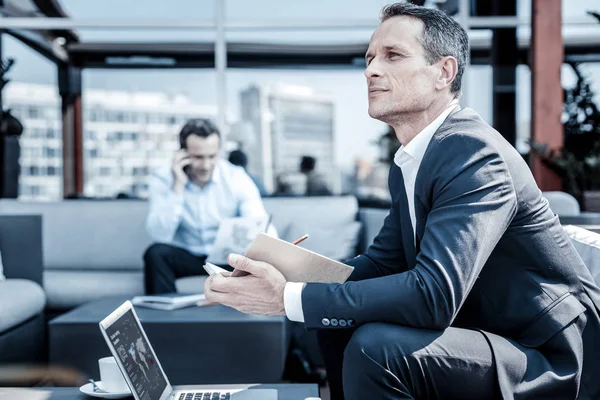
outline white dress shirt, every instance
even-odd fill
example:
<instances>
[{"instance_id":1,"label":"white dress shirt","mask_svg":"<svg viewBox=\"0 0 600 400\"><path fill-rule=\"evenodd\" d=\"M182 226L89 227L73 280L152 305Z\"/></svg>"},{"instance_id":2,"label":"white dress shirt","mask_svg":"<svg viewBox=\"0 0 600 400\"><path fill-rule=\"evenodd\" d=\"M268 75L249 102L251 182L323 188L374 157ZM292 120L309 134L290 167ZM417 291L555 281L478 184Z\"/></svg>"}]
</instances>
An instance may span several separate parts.
<instances>
[{"instance_id":1,"label":"white dress shirt","mask_svg":"<svg viewBox=\"0 0 600 400\"><path fill-rule=\"evenodd\" d=\"M451 112L456 106L456 104L452 104L431 123L414 137L406 146L401 146L396 153L394 157L394 162L402 171L408 201L410 218L413 231L413 239L416 240L415 231L416 221L414 203L414 191L416 178L422 159L433 136ZM291 321L304 322L304 317L301 296L305 283L299 282L287 282L284 291L284 306L286 315Z\"/></svg>"}]
</instances>

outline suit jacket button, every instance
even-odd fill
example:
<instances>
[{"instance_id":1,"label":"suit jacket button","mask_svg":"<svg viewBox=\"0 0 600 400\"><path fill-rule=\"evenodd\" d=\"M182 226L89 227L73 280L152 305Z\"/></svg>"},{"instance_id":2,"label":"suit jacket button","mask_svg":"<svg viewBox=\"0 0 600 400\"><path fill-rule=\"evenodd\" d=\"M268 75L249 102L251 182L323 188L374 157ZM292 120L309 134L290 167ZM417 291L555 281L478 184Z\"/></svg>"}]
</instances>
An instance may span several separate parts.
<instances>
[{"instance_id":1,"label":"suit jacket button","mask_svg":"<svg viewBox=\"0 0 600 400\"><path fill-rule=\"evenodd\" d=\"M340 319L339 322L339 326L342 327L346 327L347 325L347 321L344 319Z\"/></svg>"},{"instance_id":2,"label":"suit jacket button","mask_svg":"<svg viewBox=\"0 0 600 400\"><path fill-rule=\"evenodd\" d=\"M321 320L323 326L329 326L330 324L330 320L327 318L323 318L322 321Z\"/></svg>"},{"instance_id":3,"label":"suit jacket button","mask_svg":"<svg viewBox=\"0 0 600 400\"><path fill-rule=\"evenodd\" d=\"M355 321L353 319L349 319L347 322L348 326L351 327L355 326Z\"/></svg>"},{"instance_id":4,"label":"suit jacket button","mask_svg":"<svg viewBox=\"0 0 600 400\"><path fill-rule=\"evenodd\" d=\"M333 318L330 320L331 326L338 326L338 320L336 318Z\"/></svg>"}]
</instances>

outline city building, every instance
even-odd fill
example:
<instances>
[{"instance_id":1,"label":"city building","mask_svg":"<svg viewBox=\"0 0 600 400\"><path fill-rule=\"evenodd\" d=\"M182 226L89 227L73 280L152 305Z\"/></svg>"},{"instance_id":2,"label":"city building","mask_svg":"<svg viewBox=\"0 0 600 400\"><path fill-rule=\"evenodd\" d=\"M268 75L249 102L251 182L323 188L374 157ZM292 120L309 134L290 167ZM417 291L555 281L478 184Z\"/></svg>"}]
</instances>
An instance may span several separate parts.
<instances>
[{"instance_id":1,"label":"city building","mask_svg":"<svg viewBox=\"0 0 600 400\"><path fill-rule=\"evenodd\" d=\"M216 119L216 106L195 104L187 97L180 94L173 95L156 92L135 92L88 89L83 94L84 158L84 195L92 197L114 197L121 193L141 197L148 197L148 176L155 168L168 166L178 146L177 134L187 119L200 117ZM60 98L56 86L26 83L10 82L3 91L4 105L24 124L24 132L21 138L19 197L24 200L59 200L62 196L62 134L60 116Z\"/></svg>"},{"instance_id":2,"label":"city building","mask_svg":"<svg viewBox=\"0 0 600 400\"><path fill-rule=\"evenodd\" d=\"M233 140L237 138L248 155L248 172L261 177L267 190L271 192L275 190L277 178L283 175L297 173L299 169L300 160L303 155L312 156L317 159L317 169L324 177L334 192L338 193L340 184L339 173L334 155L335 143L335 134L334 101L328 96L318 93L311 88L277 83L263 86L251 86L240 93L241 108L241 120L237 125L237 129L232 129L229 138Z\"/></svg>"}]
</instances>

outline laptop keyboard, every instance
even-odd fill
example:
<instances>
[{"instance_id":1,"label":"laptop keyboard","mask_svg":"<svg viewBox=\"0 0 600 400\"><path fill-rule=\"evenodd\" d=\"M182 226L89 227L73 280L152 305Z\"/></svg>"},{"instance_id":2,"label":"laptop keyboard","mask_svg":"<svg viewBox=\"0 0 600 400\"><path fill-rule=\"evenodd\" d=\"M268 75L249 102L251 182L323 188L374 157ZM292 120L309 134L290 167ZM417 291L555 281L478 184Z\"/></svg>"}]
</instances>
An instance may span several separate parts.
<instances>
[{"instance_id":1,"label":"laptop keyboard","mask_svg":"<svg viewBox=\"0 0 600 400\"><path fill-rule=\"evenodd\" d=\"M232 395L228 392L194 392L192 393L181 393L178 400L230 400Z\"/></svg>"}]
</instances>

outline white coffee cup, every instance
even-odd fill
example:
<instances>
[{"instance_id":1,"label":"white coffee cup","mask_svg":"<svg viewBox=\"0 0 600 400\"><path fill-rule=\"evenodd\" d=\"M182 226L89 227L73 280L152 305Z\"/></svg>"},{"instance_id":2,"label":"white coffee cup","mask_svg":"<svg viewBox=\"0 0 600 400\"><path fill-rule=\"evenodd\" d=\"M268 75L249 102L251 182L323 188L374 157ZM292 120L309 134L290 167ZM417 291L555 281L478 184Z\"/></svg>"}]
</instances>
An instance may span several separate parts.
<instances>
[{"instance_id":1,"label":"white coffee cup","mask_svg":"<svg viewBox=\"0 0 600 400\"><path fill-rule=\"evenodd\" d=\"M100 373L100 379L102 383L102 389L108 392L115 392L120 393L125 392L129 392L129 388L125 379L118 366L114 357L110 356L99 359L98 361Z\"/></svg>"}]
</instances>

